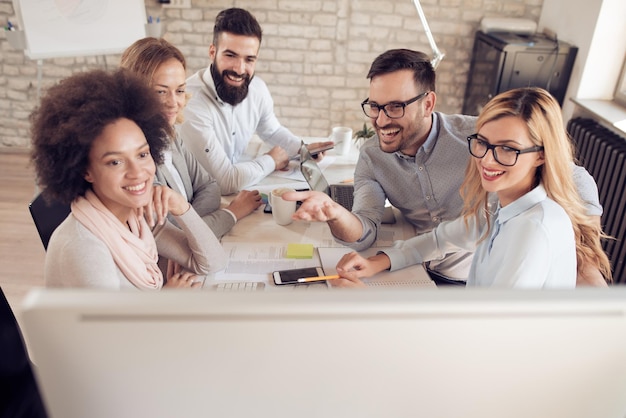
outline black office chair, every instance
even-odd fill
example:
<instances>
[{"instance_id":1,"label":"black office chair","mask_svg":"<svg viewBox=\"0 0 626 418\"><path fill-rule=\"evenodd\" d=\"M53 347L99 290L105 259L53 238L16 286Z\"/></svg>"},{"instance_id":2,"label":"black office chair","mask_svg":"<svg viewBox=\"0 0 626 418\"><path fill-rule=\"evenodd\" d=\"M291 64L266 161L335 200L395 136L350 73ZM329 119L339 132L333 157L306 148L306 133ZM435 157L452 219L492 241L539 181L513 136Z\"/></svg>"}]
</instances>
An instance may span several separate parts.
<instances>
[{"instance_id":1,"label":"black office chair","mask_svg":"<svg viewBox=\"0 0 626 418\"><path fill-rule=\"evenodd\" d=\"M51 236L54 231L58 226L71 212L69 204L61 203L57 201L46 202L41 193L29 204L30 212L43 244L45 250L47 249L48 243Z\"/></svg>"}]
</instances>

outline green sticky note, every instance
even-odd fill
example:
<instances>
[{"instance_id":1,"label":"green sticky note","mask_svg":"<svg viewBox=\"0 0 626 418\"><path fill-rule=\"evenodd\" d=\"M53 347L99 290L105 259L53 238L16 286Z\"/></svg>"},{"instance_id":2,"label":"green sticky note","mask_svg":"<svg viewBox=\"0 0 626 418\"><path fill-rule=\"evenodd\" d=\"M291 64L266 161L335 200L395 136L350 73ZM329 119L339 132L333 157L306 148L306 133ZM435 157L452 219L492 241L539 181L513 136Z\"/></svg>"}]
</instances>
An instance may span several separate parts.
<instances>
[{"instance_id":1,"label":"green sticky note","mask_svg":"<svg viewBox=\"0 0 626 418\"><path fill-rule=\"evenodd\" d=\"M311 244L291 243L287 245L286 258L309 259L313 257L314 246Z\"/></svg>"}]
</instances>

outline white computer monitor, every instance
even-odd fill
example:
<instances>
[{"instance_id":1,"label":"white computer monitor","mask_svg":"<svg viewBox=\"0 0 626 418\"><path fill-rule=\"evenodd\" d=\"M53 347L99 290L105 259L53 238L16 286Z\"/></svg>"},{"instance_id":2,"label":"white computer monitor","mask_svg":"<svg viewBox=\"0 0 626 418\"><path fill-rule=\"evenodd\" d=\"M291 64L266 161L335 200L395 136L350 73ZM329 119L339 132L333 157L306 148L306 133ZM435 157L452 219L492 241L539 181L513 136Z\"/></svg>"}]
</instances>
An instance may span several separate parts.
<instances>
[{"instance_id":1,"label":"white computer monitor","mask_svg":"<svg viewBox=\"0 0 626 418\"><path fill-rule=\"evenodd\" d=\"M157 293L62 290L37 291L28 297L21 317L47 407L53 418L192 417L395 417L508 417L623 418L626 414L626 289L558 291L433 290L403 289L368 291L219 293L213 292L165 291Z\"/></svg>"}]
</instances>

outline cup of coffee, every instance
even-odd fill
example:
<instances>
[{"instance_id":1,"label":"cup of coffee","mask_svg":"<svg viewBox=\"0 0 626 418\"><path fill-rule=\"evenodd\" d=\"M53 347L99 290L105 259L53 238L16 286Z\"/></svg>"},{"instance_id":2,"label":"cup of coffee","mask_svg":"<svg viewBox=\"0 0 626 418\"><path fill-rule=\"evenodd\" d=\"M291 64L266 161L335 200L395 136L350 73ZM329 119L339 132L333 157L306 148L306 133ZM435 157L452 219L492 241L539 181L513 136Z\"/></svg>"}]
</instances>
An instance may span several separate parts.
<instances>
[{"instance_id":1,"label":"cup of coffee","mask_svg":"<svg viewBox=\"0 0 626 418\"><path fill-rule=\"evenodd\" d=\"M289 188L278 188L273 190L272 190L268 197L269 202L272 208L272 215L275 222L279 225L289 225L292 221L292 216L296 210L296 201L287 201L282 198L282 194L296 190Z\"/></svg>"},{"instance_id":2,"label":"cup of coffee","mask_svg":"<svg viewBox=\"0 0 626 418\"><path fill-rule=\"evenodd\" d=\"M338 126L333 128L331 133L330 138L335 144L335 148L336 152L340 155L347 155L349 152L351 147L353 132L351 128L342 126Z\"/></svg>"}]
</instances>

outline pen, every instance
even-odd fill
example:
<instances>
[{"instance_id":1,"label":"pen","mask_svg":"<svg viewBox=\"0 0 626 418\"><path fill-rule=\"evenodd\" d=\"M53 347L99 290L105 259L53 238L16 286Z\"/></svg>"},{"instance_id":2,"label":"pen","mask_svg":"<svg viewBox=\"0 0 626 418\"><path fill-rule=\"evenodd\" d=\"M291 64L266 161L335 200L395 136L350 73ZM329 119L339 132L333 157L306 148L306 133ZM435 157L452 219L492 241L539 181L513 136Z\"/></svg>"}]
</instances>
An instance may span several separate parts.
<instances>
[{"instance_id":1,"label":"pen","mask_svg":"<svg viewBox=\"0 0 626 418\"><path fill-rule=\"evenodd\" d=\"M297 279L298 284L299 283L304 283L314 281L330 280L334 279L338 279L341 277L338 275L330 275L328 276L321 276L309 277Z\"/></svg>"}]
</instances>

